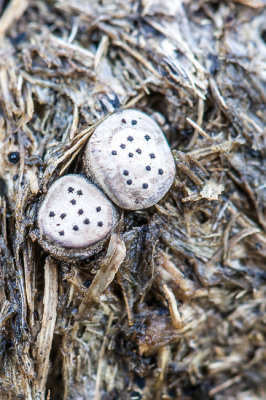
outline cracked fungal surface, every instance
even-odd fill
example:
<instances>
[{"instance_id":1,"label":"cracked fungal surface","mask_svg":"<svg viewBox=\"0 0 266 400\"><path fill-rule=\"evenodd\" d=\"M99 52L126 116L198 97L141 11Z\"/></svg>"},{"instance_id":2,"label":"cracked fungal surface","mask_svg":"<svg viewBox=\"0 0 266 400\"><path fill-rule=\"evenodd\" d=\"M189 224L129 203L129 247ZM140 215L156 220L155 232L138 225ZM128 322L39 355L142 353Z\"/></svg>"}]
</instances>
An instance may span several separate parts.
<instances>
[{"instance_id":1,"label":"cracked fungal surface","mask_svg":"<svg viewBox=\"0 0 266 400\"><path fill-rule=\"evenodd\" d=\"M41 241L52 242L55 246L67 249L83 249L94 245L100 243L109 236L116 222L116 212L112 204L106 197L99 188L85 178L79 175L66 175L52 184L39 210L38 217L38 224L40 231Z\"/></svg>"},{"instance_id":2,"label":"cracked fungal surface","mask_svg":"<svg viewBox=\"0 0 266 400\"><path fill-rule=\"evenodd\" d=\"M149 116L137 110L125 110L113 114L99 125L90 139L85 152L84 161L86 172L94 178L113 202L122 208L136 210L146 208L151 206L158 202L166 193L173 182L175 174L175 165L173 157L168 144L164 135L157 123Z\"/></svg>"}]
</instances>

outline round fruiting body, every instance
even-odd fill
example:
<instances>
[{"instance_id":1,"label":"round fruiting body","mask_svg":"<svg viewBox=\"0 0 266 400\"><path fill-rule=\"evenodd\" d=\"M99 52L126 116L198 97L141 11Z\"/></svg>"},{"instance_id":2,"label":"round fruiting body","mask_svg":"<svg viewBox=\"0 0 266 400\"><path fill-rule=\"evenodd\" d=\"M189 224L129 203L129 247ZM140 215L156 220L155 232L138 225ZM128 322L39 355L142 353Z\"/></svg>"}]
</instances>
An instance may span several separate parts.
<instances>
[{"instance_id":1,"label":"round fruiting body","mask_svg":"<svg viewBox=\"0 0 266 400\"><path fill-rule=\"evenodd\" d=\"M158 124L149 116L138 110L123 110L112 115L98 125L90 139L85 151L84 162L86 173L94 179L107 195L115 204L124 209L135 210L147 208L155 204L166 194L173 182L175 174L175 163L170 149L166 139Z\"/></svg>"},{"instance_id":2,"label":"round fruiting body","mask_svg":"<svg viewBox=\"0 0 266 400\"><path fill-rule=\"evenodd\" d=\"M113 205L97 186L81 175L66 175L53 183L49 189L46 196L39 209L38 214L39 241L43 248L59 259L65 260L86 259L102 249L105 242L109 237L118 220L118 213Z\"/></svg>"}]
</instances>

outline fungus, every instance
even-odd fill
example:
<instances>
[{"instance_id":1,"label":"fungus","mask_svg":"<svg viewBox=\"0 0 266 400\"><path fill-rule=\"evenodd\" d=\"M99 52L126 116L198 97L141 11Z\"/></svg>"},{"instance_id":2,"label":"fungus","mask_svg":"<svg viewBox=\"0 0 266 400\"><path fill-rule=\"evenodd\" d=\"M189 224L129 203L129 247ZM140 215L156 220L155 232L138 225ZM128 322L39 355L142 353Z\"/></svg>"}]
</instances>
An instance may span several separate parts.
<instances>
[{"instance_id":1,"label":"fungus","mask_svg":"<svg viewBox=\"0 0 266 400\"><path fill-rule=\"evenodd\" d=\"M78 175L66 175L53 183L39 209L38 216L38 222L40 242L43 248L59 259L67 260L82 259L89 257L102 249L103 245L110 235L117 222L118 215L113 205L96 185L95 185L82 176ZM99 213L101 218L99 222Z\"/></svg>"},{"instance_id":2,"label":"fungus","mask_svg":"<svg viewBox=\"0 0 266 400\"><path fill-rule=\"evenodd\" d=\"M84 164L87 175L92 177L99 185L110 199L118 206L125 209L137 210L149 207L155 204L166 194L174 180L175 172L175 165L173 157L165 136L157 123L149 116L137 110L123 110L112 115L98 125L90 139L86 148L84 158Z\"/></svg>"}]
</instances>

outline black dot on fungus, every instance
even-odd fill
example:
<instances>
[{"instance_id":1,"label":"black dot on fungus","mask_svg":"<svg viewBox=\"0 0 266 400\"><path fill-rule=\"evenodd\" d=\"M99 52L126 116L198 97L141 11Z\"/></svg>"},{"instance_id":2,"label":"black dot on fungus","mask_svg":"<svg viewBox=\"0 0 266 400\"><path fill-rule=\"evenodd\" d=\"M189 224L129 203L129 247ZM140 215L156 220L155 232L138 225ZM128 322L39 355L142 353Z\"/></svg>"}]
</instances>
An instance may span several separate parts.
<instances>
[{"instance_id":1,"label":"black dot on fungus","mask_svg":"<svg viewBox=\"0 0 266 400\"><path fill-rule=\"evenodd\" d=\"M14 164L18 163L20 159L20 155L19 152L15 151L16 152L10 152L8 155L8 161L13 164Z\"/></svg>"},{"instance_id":2,"label":"black dot on fungus","mask_svg":"<svg viewBox=\"0 0 266 400\"><path fill-rule=\"evenodd\" d=\"M121 144L120 147L120 148L125 149L126 147L126 145L125 144Z\"/></svg>"},{"instance_id":3,"label":"black dot on fungus","mask_svg":"<svg viewBox=\"0 0 266 400\"><path fill-rule=\"evenodd\" d=\"M142 189L147 189L148 188L148 184L147 183L143 183L142 187L144 188Z\"/></svg>"},{"instance_id":4,"label":"black dot on fungus","mask_svg":"<svg viewBox=\"0 0 266 400\"><path fill-rule=\"evenodd\" d=\"M78 212L79 215L82 215L84 213L83 209L79 209Z\"/></svg>"},{"instance_id":5,"label":"black dot on fungus","mask_svg":"<svg viewBox=\"0 0 266 400\"><path fill-rule=\"evenodd\" d=\"M146 170L149 171L151 170L151 167L150 166L146 166Z\"/></svg>"},{"instance_id":6,"label":"black dot on fungus","mask_svg":"<svg viewBox=\"0 0 266 400\"><path fill-rule=\"evenodd\" d=\"M139 154L141 154L142 150L141 152L141 149L137 148L139 149L136 149L136 152Z\"/></svg>"},{"instance_id":7,"label":"black dot on fungus","mask_svg":"<svg viewBox=\"0 0 266 400\"><path fill-rule=\"evenodd\" d=\"M121 121L124 125L126 122L127 121L123 118Z\"/></svg>"},{"instance_id":8,"label":"black dot on fungus","mask_svg":"<svg viewBox=\"0 0 266 400\"><path fill-rule=\"evenodd\" d=\"M54 217L55 215L55 214L52 210L49 214L49 217Z\"/></svg>"},{"instance_id":9,"label":"black dot on fungus","mask_svg":"<svg viewBox=\"0 0 266 400\"><path fill-rule=\"evenodd\" d=\"M68 191L69 193L73 193L74 192L74 188L72 187L68 187Z\"/></svg>"},{"instance_id":10,"label":"black dot on fungus","mask_svg":"<svg viewBox=\"0 0 266 400\"><path fill-rule=\"evenodd\" d=\"M66 213L62 213L60 216L61 219L64 219L66 217Z\"/></svg>"},{"instance_id":11,"label":"black dot on fungus","mask_svg":"<svg viewBox=\"0 0 266 400\"><path fill-rule=\"evenodd\" d=\"M64 236L64 231L60 231L59 234L60 236Z\"/></svg>"},{"instance_id":12,"label":"black dot on fungus","mask_svg":"<svg viewBox=\"0 0 266 400\"><path fill-rule=\"evenodd\" d=\"M137 121L136 120L132 120L131 123L133 126L137 124Z\"/></svg>"},{"instance_id":13,"label":"black dot on fungus","mask_svg":"<svg viewBox=\"0 0 266 400\"><path fill-rule=\"evenodd\" d=\"M131 159L133 157L133 153L130 152L128 155Z\"/></svg>"},{"instance_id":14,"label":"black dot on fungus","mask_svg":"<svg viewBox=\"0 0 266 400\"><path fill-rule=\"evenodd\" d=\"M117 151L113 150L111 154L113 155L117 155Z\"/></svg>"},{"instance_id":15,"label":"black dot on fungus","mask_svg":"<svg viewBox=\"0 0 266 400\"><path fill-rule=\"evenodd\" d=\"M150 136L149 135L145 135L144 138L147 140L145 141L149 141L150 140Z\"/></svg>"},{"instance_id":16,"label":"black dot on fungus","mask_svg":"<svg viewBox=\"0 0 266 400\"><path fill-rule=\"evenodd\" d=\"M132 184L132 180L130 179L128 180L127 181L127 185L131 185Z\"/></svg>"},{"instance_id":17,"label":"black dot on fungus","mask_svg":"<svg viewBox=\"0 0 266 400\"><path fill-rule=\"evenodd\" d=\"M75 205L76 204L76 200L74 199L73 199L69 202L73 205Z\"/></svg>"},{"instance_id":18,"label":"black dot on fungus","mask_svg":"<svg viewBox=\"0 0 266 400\"><path fill-rule=\"evenodd\" d=\"M163 175L164 171L162 169L158 169L158 174Z\"/></svg>"},{"instance_id":19,"label":"black dot on fungus","mask_svg":"<svg viewBox=\"0 0 266 400\"><path fill-rule=\"evenodd\" d=\"M87 225L90 223L90 222L88 218L87 218L82 222Z\"/></svg>"},{"instance_id":20,"label":"black dot on fungus","mask_svg":"<svg viewBox=\"0 0 266 400\"><path fill-rule=\"evenodd\" d=\"M123 173L123 175L128 176L129 175L129 171L128 170L124 170Z\"/></svg>"},{"instance_id":21,"label":"black dot on fungus","mask_svg":"<svg viewBox=\"0 0 266 400\"><path fill-rule=\"evenodd\" d=\"M74 225L73 228L74 231L78 231L79 229L77 225Z\"/></svg>"},{"instance_id":22,"label":"black dot on fungus","mask_svg":"<svg viewBox=\"0 0 266 400\"><path fill-rule=\"evenodd\" d=\"M131 142L135 139L131 136L128 136L127 139L127 140Z\"/></svg>"},{"instance_id":23,"label":"black dot on fungus","mask_svg":"<svg viewBox=\"0 0 266 400\"><path fill-rule=\"evenodd\" d=\"M97 207L96 210L98 212L102 211L101 210L101 207Z\"/></svg>"},{"instance_id":24,"label":"black dot on fungus","mask_svg":"<svg viewBox=\"0 0 266 400\"><path fill-rule=\"evenodd\" d=\"M78 190L77 193L78 196L84 195L83 194L82 190Z\"/></svg>"},{"instance_id":25,"label":"black dot on fungus","mask_svg":"<svg viewBox=\"0 0 266 400\"><path fill-rule=\"evenodd\" d=\"M150 156L151 159L154 159L155 158L155 154L153 153L151 153Z\"/></svg>"},{"instance_id":26,"label":"black dot on fungus","mask_svg":"<svg viewBox=\"0 0 266 400\"><path fill-rule=\"evenodd\" d=\"M100 227L102 227L103 226L103 222L101 221L99 221L97 225Z\"/></svg>"}]
</instances>

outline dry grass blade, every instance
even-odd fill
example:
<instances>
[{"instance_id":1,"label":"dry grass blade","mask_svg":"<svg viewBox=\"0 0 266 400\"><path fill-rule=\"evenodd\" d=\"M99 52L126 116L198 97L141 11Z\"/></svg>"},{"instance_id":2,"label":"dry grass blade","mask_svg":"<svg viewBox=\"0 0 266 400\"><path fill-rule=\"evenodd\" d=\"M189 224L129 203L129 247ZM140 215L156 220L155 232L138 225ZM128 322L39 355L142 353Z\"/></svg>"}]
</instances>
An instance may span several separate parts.
<instances>
[{"instance_id":1,"label":"dry grass blade","mask_svg":"<svg viewBox=\"0 0 266 400\"><path fill-rule=\"evenodd\" d=\"M37 371L38 371L36 379L35 393L36 399L45 400L46 394L46 384L50 361L50 356L57 313L58 293L58 274L57 265L52 258L46 260L45 269L45 285L43 302L44 308L42 323L40 332L39 332L36 344L36 351Z\"/></svg>"},{"instance_id":2,"label":"dry grass blade","mask_svg":"<svg viewBox=\"0 0 266 400\"><path fill-rule=\"evenodd\" d=\"M39 399L77 400L106 399L136 400L173 399L255 400L265 398L265 265L266 261L265 188L265 4L265 0L199 1L153 0L149 1L95 0L60 0L56 1L0 0L0 352L0 400ZM77 262L56 261L38 243L38 210L49 188L59 177L69 174L83 174L84 149L96 127L114 113L131 108L143 111L160 125L170 145L176 164L176 175L170 191L153 207L136 211L125 211L116 232L97 254ZM111 166L106 162L107 176L111 175ZM134 152L132 167L136 166L137 156ZM153 173L158 168L156 156Z\"/></svg>"},{"instance_id":3,"label":"dry grass blade","mask_svg":"<svg viewBox=\"0 0 266 400\"><path fill-rule=\"evenodd\" d=\"M15 23L17 19L19 19L25 11L29 5L30 4L29 0L12 0L8 6L4 13L0 19L0 36L2 37L11 25Z\"/></svg>"},{"instance_id":4,"label":"dry grass blade","mask_svg":"<svg viewBox=\"0 0 266 400\"><path fill-rule=\"evenodd\" d=\"M126 250L125 245L122 239L117 234L113 234L111 237L106 257L103 263L97 273L80 306L79 311L77 317L79 319L85 316L89 309L90 304L94 303L99 301L101 295L104 291L110 284L113 280L121 264L124 260L126 254Z\"/></svg>"},{"instance_id":5,"label":"dry grass blade","mask_svg":"<svg viewBox=\"0 0 266 400\"><path fill-rule=\"evenodd\" d=\"M266 4L265 0L233 0L236 2L250 7L255 8L265 7L266 5Z\"/></svg>"}]
</instances>

